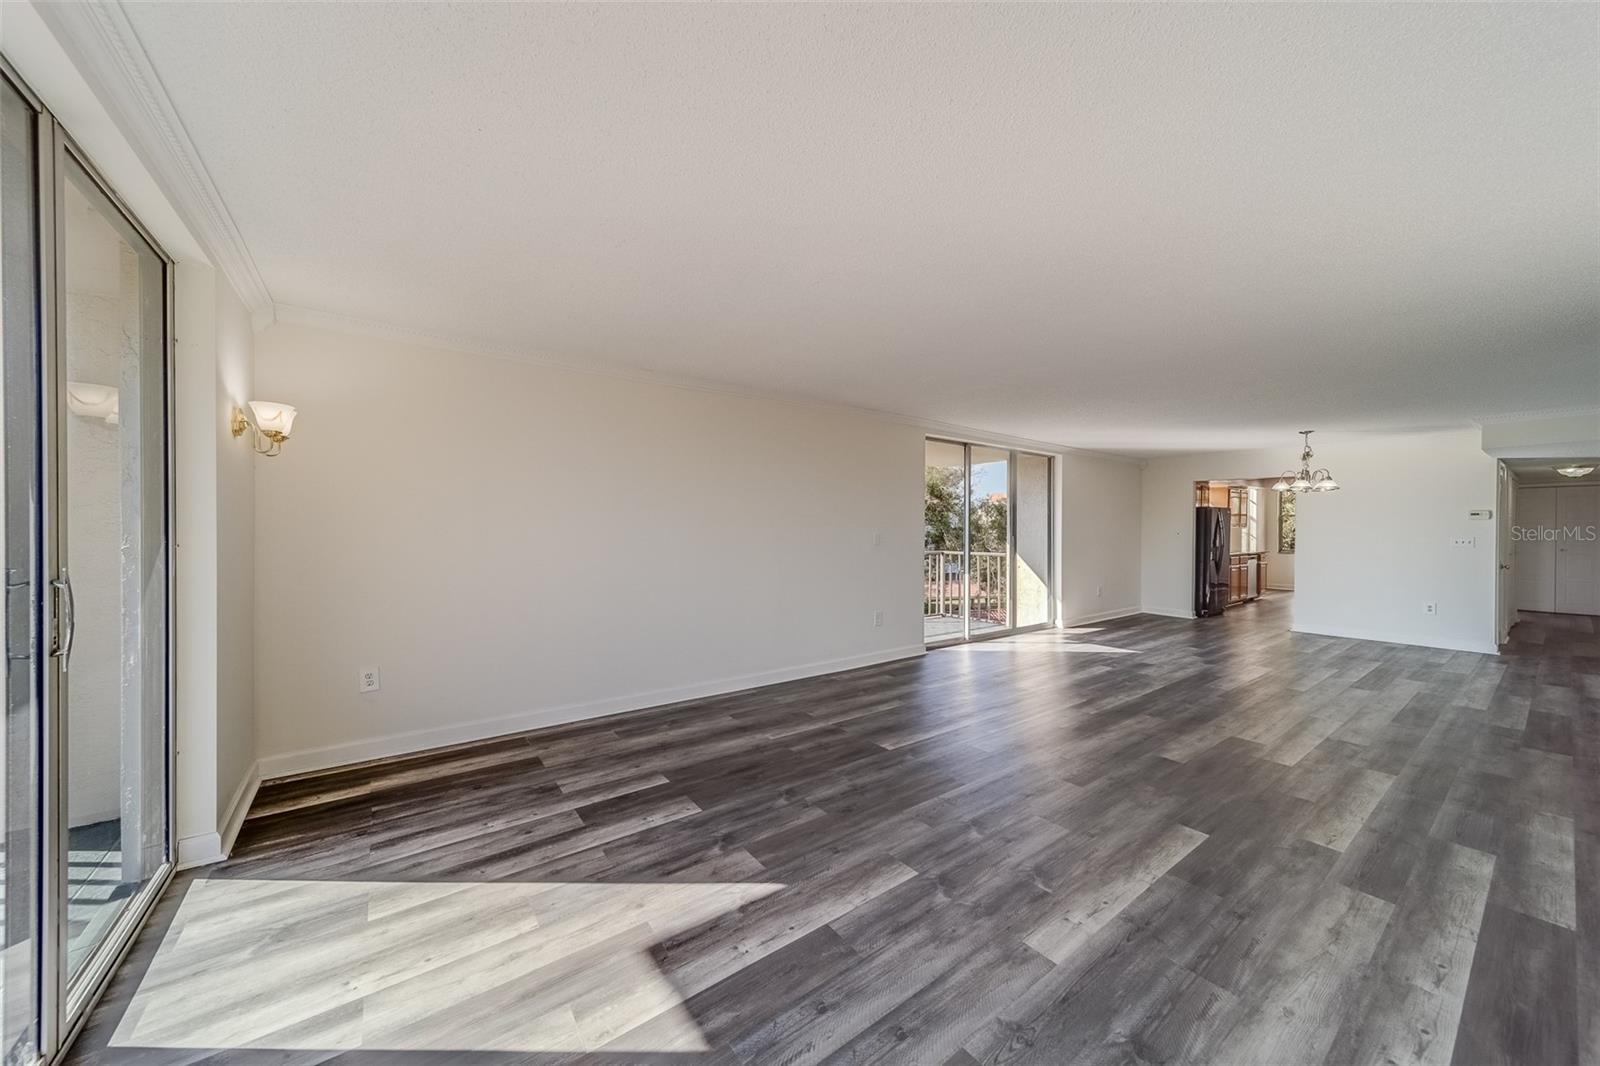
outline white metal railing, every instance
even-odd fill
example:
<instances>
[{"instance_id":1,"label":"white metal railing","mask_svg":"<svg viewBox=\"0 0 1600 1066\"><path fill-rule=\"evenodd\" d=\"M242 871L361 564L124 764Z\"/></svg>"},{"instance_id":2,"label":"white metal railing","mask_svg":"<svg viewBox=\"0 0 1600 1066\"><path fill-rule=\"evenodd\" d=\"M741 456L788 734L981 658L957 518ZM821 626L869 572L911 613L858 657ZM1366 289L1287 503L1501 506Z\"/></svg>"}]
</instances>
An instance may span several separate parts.
<instances>
[{"instance_id":1,"label":"white metal railing","mask_svg":"<svg viewBox=\"0 0 1600 1066\"><path fill-rule=\"evenodd\" d=\"M971 552L970 572L966 577L966 590L971 602L971 617L974 624L1008 624L1009 555L1003 552ZM962 614L963 574L962 551L924 551L924 617L960 618Z\"/></svg>"}]
</instances>

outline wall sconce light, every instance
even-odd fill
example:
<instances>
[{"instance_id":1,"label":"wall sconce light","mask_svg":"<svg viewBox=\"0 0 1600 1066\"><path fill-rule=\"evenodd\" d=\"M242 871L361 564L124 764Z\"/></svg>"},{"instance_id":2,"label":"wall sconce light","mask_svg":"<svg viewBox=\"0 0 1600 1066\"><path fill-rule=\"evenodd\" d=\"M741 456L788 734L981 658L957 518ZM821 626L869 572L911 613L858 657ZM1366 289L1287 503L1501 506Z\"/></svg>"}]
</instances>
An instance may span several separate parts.
<instances>
[{"instance_id":1,"label":"wall sconce light","mask_svg":"<svg viewBox=\"0 0 1600 1066\"><path fill-rule=\"evenodd\" d=\"M235 438L242 436L246 431L254 431L253 447L257 453L269 457L279 455L283 442L289 438L297 413L296 408L287 404L249 400L250 416L239 406L234 407L230 424L232 433Z\"/></svg>"},{"instance_id":2,"label":"wall sconce light","mask_svg":"<svg viewBox=\"0 0 1600 1066\"><path fill-rule=\"evenodd\" d=\"M90 383L68 381L67 386L67 401L69 412L80 417L101 419L108 425L114 426L119 424L119 390L115 387Z\"/></svg>"}]
</instances>

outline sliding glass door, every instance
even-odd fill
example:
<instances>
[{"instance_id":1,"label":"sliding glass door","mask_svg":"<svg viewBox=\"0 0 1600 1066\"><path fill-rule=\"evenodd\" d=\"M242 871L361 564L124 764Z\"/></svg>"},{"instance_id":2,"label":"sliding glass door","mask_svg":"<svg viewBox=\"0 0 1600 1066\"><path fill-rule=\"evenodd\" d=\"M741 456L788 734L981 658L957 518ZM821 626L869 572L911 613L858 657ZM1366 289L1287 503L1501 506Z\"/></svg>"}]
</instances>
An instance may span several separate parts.
<instances>
[{"instance_id":1,"label":"sliding glass door","mask_svg":"<svg viewBox=\"0 0 1600 1066\"><path fill-rule=\"evenodd\" d=\"M968 637L1011 627L1010 473L1010 453L999 449L969 445L968 529L969 536L966 590L968 601Z\"/></svg>"},{"instance_id":2,"label":"sliding glass door","mask_svg":"<svg viewBox=\"0 0 1600 1066\"><path fill-rule=\"evenodd\" d=\"M0 79L0 234L3 249L3 425L0 440L5 573L6 725L4 732L4 955L0 973L5 1063L25 1062L54 1053L93 997L170 873L170 537L168 417L171 263L109 190L54 120L7 70Z\"/></svg>"},{"instance_id":3,"label":"sliding glass door","mask_svg":"<svg viewBox=\"0 0 1600 1066\"><path fill-rule=\"evenodd\" d=\"M925 447L924 642L960 641L1054 622L1052 572L1052 459L1048 456L929 437Z\"/></svg>"},{"instance_id":4,"label":"sliding glass door","mask_svg":"<svg viewBox=\"0 0 1600 1066\"><path fill-rule=\"evenodd\" d=\"M68 155L63 176L64 330L60 356L66 413L57 436L63 522L58 527L74 627L62 682L65 736L68 977L77 978L141 887L150 883L166 861L166 684L167 610L165 396L166 263L81 164Z\"/></svg>"},{"instance_id":5,"label":"sliding glass door","mask_svg":"<svg viewBox=\"0 0 1600 1066\"><path fill-rule=\"evenodd\" d=\"M0 77L0 337L4 337L0 366L0 501L4 559L5 725L0 734L4 839L0 843L0 889L5 897L0 913L0 1057L7 1063L29 1061L39 1048L38 1014L41 952L39 917L43 815L40 791L42 696L42 617L41 470L39 449L40 351L39 147L37 113L17 88Z\"/></svg>"}]
</instances>

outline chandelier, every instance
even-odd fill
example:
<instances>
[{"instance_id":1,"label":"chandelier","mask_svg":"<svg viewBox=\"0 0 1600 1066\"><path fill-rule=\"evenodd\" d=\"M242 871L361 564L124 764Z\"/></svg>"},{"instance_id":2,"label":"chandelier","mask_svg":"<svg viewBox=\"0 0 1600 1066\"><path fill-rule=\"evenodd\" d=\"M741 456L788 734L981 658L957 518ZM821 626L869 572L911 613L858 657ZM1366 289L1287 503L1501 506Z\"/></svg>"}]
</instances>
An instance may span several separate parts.
<instances>
[{"instance_id":1,"label":"chandelier","mask_svg":"<svg viewBox=\"0 0 1600 1066\"><path fill-rule=\"evenodd\" d=\"M1271 488L1276 491L1300 493L1309 491L1314 492L1337 491L1340 487L1326 468L1312 469L1310 465L1314 455L1308 439L1312 430L1299 431L1305 440L1298 472L1291 470L1285 471Z\"/></svg>"}]
</instances>

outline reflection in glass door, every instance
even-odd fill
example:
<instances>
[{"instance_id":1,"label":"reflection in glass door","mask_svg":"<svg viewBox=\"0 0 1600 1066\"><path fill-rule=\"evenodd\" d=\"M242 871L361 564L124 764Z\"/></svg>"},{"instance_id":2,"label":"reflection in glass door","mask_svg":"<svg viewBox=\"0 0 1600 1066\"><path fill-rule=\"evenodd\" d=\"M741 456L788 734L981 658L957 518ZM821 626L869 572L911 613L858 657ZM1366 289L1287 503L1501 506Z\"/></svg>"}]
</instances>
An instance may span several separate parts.
<instances>
[{"instance_id":1,"label":"reflection in glass door","mask_svg":"<svg viewBox=\"0 0 1600 1066\"><path fill-rule=\"evenodd\" d=\"M966 640L1054 622L1052 571L1053 552L1052 461L1050 456L929 438L925 443L924 639L928 643Z\"/></svg>"},{"instance_id":2,"label":"reflection in glass door","mask_svg":"<svg viewBox=\"0 0 1600 1066\"><path fill-rule=\"evenodd\" d=\"M75 979L139 889L152 880L166 859L166 677L165 262L78 162L66 154L61 209L64 326L60 383L66 410L58 435L64 569L71 599L72 641L64 673L67 976Z\"/></svg>"}]
</instances>

